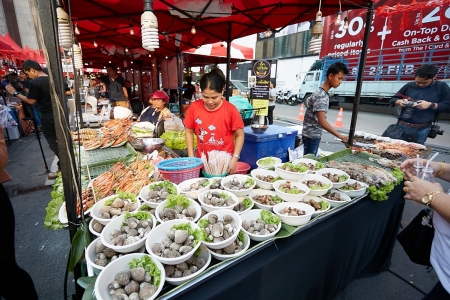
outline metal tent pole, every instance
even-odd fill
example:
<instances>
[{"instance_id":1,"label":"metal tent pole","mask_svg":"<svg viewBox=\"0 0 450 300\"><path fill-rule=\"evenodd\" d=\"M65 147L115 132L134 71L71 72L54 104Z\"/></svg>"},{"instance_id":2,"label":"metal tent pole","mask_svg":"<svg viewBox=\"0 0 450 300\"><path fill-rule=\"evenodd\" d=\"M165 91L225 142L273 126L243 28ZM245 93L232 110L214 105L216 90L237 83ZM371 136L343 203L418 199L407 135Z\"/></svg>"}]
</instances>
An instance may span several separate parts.
<instances>
[{"instance_id":1,"label":"metal tent pole","mask_svg":"<svg viewBox=\"0 0 450 300\"><path fill-rule=\"evenodd\" d=\"M229 91L230 73L230 69L231 57L230 59L231 53L231 39L232 29L231 22L229 22L228 24L228 28L227 47L227 56L226 75L226 88L225 86L226 94L226 100L229 101Z\"/></svg>"},{"instance_id":2,"label":"metal tent pole","mask_svg":"<svg viewBox=\"0 0 450 300\"><path fill-rule=\"evenodd\" d=\"M366 58L370 33L371 23L373 19L374 5L372 1L368 3L368 7L365 26L364 39L361 52L360 62L358 68L358 76L357 81L354 101L353 105L352 116L349 135L348 144L353 147L354 132L355 134L358 111L358 107L360 102L360 98L362 86Z\"/></svg>"}]
</instances>

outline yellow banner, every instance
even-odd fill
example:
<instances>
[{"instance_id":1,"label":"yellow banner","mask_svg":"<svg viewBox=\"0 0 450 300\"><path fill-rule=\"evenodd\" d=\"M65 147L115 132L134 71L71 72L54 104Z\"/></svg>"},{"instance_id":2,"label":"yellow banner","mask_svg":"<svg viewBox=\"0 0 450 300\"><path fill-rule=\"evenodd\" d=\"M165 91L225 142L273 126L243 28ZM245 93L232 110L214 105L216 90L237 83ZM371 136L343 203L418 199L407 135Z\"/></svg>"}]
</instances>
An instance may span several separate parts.
<instances>
[{"instance_id":1,"label":"yellow banner","mask_svg":"<svg viewBox=\"0 0 450 300\"><path fill-rule=\"evenodd\" d=\"M255 99L253 99L252 104L254 109L261 108L261 109L257 115L261 115L266 116L268 115L268 108L269 100Z\"/></svg>"}]
</instances>

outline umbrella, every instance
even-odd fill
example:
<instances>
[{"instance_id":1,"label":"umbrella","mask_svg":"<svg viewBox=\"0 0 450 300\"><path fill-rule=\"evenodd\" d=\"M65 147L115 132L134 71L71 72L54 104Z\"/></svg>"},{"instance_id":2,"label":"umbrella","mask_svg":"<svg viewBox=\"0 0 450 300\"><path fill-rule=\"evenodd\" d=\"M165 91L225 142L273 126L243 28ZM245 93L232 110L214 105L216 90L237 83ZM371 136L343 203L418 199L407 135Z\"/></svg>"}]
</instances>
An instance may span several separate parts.
<instances>
[{"instance_id":1,"label":"umbrella","mask_svg":"<svg viewBox=\"0 0 450 300\"><path fill-rule=\"evenodd\" d=\"M223 57L227 57L227 50L228 44L226 43L218 42L216 43L204 45L198 48L192 48L183 52L190 53L201 55L214 56ZM230 58L237 58L251 60L254 58L254 49L250 47L246 47L232 42L230 51L231 55Z\"/></svg>"}]
</instances>

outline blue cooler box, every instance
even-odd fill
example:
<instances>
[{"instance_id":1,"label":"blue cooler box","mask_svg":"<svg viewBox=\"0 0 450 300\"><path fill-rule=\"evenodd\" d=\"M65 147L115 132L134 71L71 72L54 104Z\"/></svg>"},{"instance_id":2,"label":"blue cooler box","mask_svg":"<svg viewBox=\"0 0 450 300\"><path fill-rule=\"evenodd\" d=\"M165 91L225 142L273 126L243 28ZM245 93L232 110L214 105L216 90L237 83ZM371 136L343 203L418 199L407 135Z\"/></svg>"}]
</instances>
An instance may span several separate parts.
<instances>
[{"instance_id":1,"label":"blue cooler box","mask_svg":"<svg viewBox=\"0 0 450 300\"><path fill-rule=\"evenodd\" d=\"M240 160L249 164L252 169L257 168L256 161L261 158L270 156L279 157L284 162L288 161L288 148L294 149L295 145L295 139L298 133L298 131L291 128L275 125L269 125L268 129L263 134L256 134L252 131L250 126L244 127L245 139L243 148L240 155Z\"/></svg>"}]
</instances>

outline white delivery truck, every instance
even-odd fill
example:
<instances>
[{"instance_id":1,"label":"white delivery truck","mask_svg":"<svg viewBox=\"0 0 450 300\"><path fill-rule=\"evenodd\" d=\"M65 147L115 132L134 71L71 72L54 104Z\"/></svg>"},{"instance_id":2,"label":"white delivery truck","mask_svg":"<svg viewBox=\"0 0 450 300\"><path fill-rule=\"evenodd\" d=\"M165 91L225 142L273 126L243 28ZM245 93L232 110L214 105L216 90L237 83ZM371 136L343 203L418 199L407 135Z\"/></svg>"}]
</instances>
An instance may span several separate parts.
<instances>
[{"instance_id":1,"label":"white delivery truck","mask_svg":"<svg viewBox=\"0 0 450 300\"><path fill-rule=\"evenodd\" d=\"M392 53L392 49L376 50L372 50L367 54L360 97L360 103L378 105L382 104L389 105L389 99L393 97L396 92L407 83L414 80L416 69L423 64L435 64L438 68L437 79L445 81L450 85L450 67L449 48L440 48L440 44L434 44L435 49L417 52L404 52L399 48L397 53ZM329 90L330 98L330 105L341 103L353 103L355 95L357 81L359 61L359 57L353 58L340 57L340 58L326 56L319 60L315 61L306 75L301 86L299 96L304 101L322 84L326 77L326 71L331 64L338 61L345 63L349 69L349 73L346 77L346 79L338 88Z\"/></svg>"}]
</instances>

